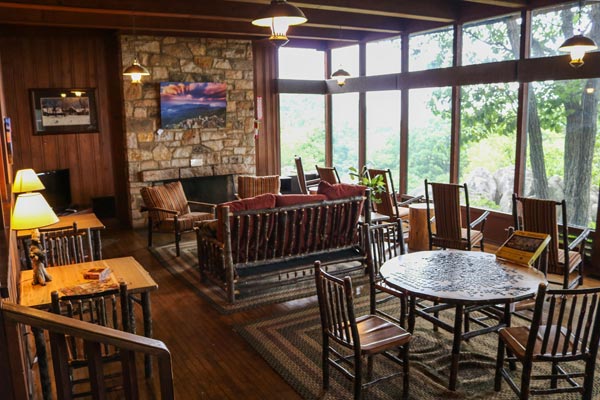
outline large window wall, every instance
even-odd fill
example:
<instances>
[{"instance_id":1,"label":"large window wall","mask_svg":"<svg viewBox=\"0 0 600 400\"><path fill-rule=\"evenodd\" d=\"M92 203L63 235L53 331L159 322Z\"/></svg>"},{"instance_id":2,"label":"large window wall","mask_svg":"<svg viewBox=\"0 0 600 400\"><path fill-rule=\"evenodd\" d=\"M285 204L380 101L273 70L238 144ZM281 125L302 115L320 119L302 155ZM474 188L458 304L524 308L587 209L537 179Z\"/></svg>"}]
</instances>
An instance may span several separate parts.
<instances>
[{"instance_id":1,"label":"large window wall","mask_svg":"<svg viewBox=\"0 0 600 400\"><path fill-rule=\"evenodd\" d=\"M576 3L503 16L407 36L408 49L403 49L399 38L367 43L364 47L366 64L360 87L366 89L364 110L359 107L360 95L357 90L330 88L331 106L332 163L346 176L348 166L360 167L357 161L364 159L368 165L392 169L396 186L404 193L416 195L422 193L424 179L446 182L469 183L471 205L508 214L511 210L511 196L515 189L523 195L567 200L570 223L595 227L600 179L600 144L598 140L600 75L597 55L587 56L584 68L573 70L558 48L565 39L580 31L600 43L600 2L583 5L580 19ZM331 50L332 70L341 66L356 77L358 73L359 46ZM414 73L408 80L399 69L402 50L407 52L408 64L404 69ZM531 37L521 38L523 19L530 17ZM455 29L462 37L457 41L459 56L453 57ZM519 49L529 49L531 60L524 61ZM377 84L377 91L368 89L369 81ZM381 91L383 81L388 82L387 90ZM468 66L470 73L465 74L461 66ZM582 75L581 79L573 79L573 73ZM537 57L550 57L538 62Z\"/></svg>"}]
</instances>

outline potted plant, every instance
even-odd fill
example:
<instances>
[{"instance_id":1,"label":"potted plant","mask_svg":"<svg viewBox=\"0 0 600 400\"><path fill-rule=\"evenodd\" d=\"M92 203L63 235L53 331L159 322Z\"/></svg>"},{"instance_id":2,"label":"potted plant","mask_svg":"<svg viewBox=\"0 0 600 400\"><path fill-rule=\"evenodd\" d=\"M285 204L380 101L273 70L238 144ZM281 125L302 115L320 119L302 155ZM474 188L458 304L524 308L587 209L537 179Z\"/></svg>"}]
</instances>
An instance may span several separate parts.
<instances>
[{"instance_id":1,"label":"potted plant","mask_svg":"<svg viewBox=\"0 0 600 400\"><path fill-rule=\"evenodd\" d=\"M359 184L366 186L370 189L371 197L371 201L374 203L381 203L381 199L378 195L386 190L385 181L383 175L378 175L372 178L369 176L368 171L365 165L360 172L354 167L349 167L349 173L351 180L355 181Z\"/></svg>"}]
</instances>

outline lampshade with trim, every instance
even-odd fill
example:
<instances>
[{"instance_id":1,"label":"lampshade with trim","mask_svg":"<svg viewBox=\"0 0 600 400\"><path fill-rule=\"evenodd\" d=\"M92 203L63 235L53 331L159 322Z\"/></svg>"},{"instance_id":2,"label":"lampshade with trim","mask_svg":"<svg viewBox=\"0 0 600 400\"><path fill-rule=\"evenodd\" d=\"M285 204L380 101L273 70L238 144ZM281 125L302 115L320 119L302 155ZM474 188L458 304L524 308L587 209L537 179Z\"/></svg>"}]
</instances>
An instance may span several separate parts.
<instances>
[{"instance_id":1,"label":"lampshade with trim","mask_svg":"<svg viewBox=\"0 0 600 400\"><path fill-rule=\"evenodd\" d=\"M271 0L271 3L263 8L252 22L252 25L271 28L271 35L269 39L275 46L280 47L284 45L288 42L287 33L289 26L305 23L307 19L302 10L284 0Z\"/></svg>"},{"instance_id":2,"label":"lampshade with trim","mask_svg":"<svg viewBox=\"0 0 600 400\"><path fill-rule=\"evenodd\" d=\"M16 194L37 191L46 189L45 187L33 169L22 169L17 171L12 187L12 192Z\"/></svg>"},{"instance_id":3,"label":"lampshade with trim","mask_svg":"<svg viewBox=\"0 0 600 400\"><path fill-rule=\"evenodd\" d=\"M131 83L140 83L142 76L149 76L150 74L147 68L143 67L138 61L135 57L133 63L123 71L123 76L131 76Z\"/></svg>"},{"instance_id":4,"label":"lampshade with trim","mask_svg":"<svg viewBox=\"0 0 600 400\"><path fill-rule=\"evenodd\" d=\"M596 50L598 48L594 40L585 36L579 34L573 36L569 38L559 47L559 51L566 52L570 53L571 57L570 65L576 68L581 67L584 63L583 58L585 53Z\"/></svg>"},{"instance_id":5,"label":"lampshade with trim","mask_svg":"<svg viewBox=\"0 0 600 400\"><path fill-rule=\"evenodd\" d=\"M57 216L41 193L34 192L32 193L26 193L18 195L16 200L11 219L11 229L16 230L22 230L35 229L53 224L59 221Z\"/></svg>"},{"instance_id":6,"label":"lampshade with trim","mask_svg":"<svg viewBox=\"0 0 600 400\"><path fill-rule=\"evenodd\" d=\"M341 68L338 69L338 70L333 73L332 72L331 78L336 79L339 86L344 86L345 84L346 79L351 76L350 73Z\"/></svg>"}]
</instances>

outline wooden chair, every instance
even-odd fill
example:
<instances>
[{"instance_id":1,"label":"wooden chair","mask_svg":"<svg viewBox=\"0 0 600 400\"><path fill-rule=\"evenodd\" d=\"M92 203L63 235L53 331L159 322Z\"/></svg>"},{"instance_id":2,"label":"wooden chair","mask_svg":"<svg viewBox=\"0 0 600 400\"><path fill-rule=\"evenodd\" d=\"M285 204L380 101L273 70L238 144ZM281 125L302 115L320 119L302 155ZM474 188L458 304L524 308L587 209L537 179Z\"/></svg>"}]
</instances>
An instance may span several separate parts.
<instances>
[{"instance_id":1,"label":"wooden chair","mask_svg":"<svg viewBox=\"0 0 600 400\"><path fill-rule=\"evenodd\" d=\"M521 399L527 399L532 395L571 393L580 393L585 400L591 400L594 381L594 373L600 335L600 288L547 290L546 284L541 283L537 295L534 314L530 327L516 327L500 328L499 333L498 353L495 380L495 390L500 391L503 378ZM514 372L505 367L505 348L509 354L506 361L522 363L520 386L513 378ZM585 369L576 369L574 363L585 363ZM532 381L538 382L543 381L548 383L544 386L538 385L532 386ZM542 369L543 362L547 368Z\"/></svg>"},{"instance_id":2,"label":"wooden chair","mask_svg":"<svg viewBox=\"0 0 600 400\"><path fill-rule=\"evenodd\" d=\"M354 308L352 283L350 277L339 279L323 271L318 260L315 264L315 275L322 329L322 348L323 387L326 391L329 386L329 368L330 364L348 378L354 381L354 399L362 399L362 389L372 384L403 374L403 399L408 399L409 379L409 344L412 337L410 333L399 326L383 318L371 314L356 318ZM367 379L372 379L373 356L381 354L402 366L401 371L363 383L363 358L367 357ZM395 355L400 349L400 356ZM350 365L353 369L349 370Z\"/></svg>"},{"instance_id":3,"label":"wooden chair","mask_svg":"<svg viewBox=\"0 0 600 400\"><path fill-rule=\"evenodd\" d=\"M551 238L548 253L548 273L558 274L563 278L559 281L550 281L550 283L559 284L565 289L575 287L583 282L583 268L586 240L591 230L585 228L574 240L569 241L569 229L565 201L558 202L550 200L520 197L513 193L513 216L516 229L549 234ZM559 226L557 208L562 211L562 225ZM570 276L575 273L574 279Z\"/></svg>"},{"instance_id":4,"label":"wooden chair","mask_svg":"<svg viewBox=\"0 0 600 400\"><path fill-rule=\"evenodd\" d=\"M427 213L429 244L430 251L434 247L470 250L474 247L479 246L481 251L484 251L484 226L490 211L484 211L480 217L471 221L468 191L466 183L461 185L457 184L436 183L425 181L425 197L427 205ZM464 190L466 217L467 223L463 226L460 196L460 190ZM435 210L435 225L432 217L431 204ZM481 224L480 230L473 229ZM429 197L431 189L432 199Z\"/></svg>"},{"instance_id":5,"label":"wooden chair","mask_svg":"<svg viewBox=\"0 0 600 400\"><path fill-rule=\"evenodd\" d=\"M331 184L335 184L341 182L337 169L334 167L320 167L317 165L315 165L316 170L320 180L325 181Z\"/></svg>"},{"instance_id":6,"label":"wooden chair","mask_svg":"<svg viewBox=\"0 0 600 400\"><path fill-rule=\"evenodd\" d=\"M103 364L114 363L121 361L119 351L111 345L97 346L89 346L86 342L67 335L58 350L53 347L52 359L54 363L66 362L70 371L67 377L63 377L61 390L71 390L58 397L65 398L89 396L93 393L103 393L116 390L122 390L124 385L137 385L123 377L120 383L118 377L118 369L113 366L104 368ZM52 304L51 309L53 313L114 329L131 333L130 328L130 317L127 284L122 282L118 287L109 288L99 292L60 296L56 290L51 293ZM99 381L89 387L90 376L96 377L92 382ZM60 365L54 365L55 371L61 371ZM134 359L126 362L135 362Z\"/></svg>"},{"instance_id":7,"label":"wooden chair","mask_svg":"<svg viewBox=\"0 0 600 400\"><path fill-rule=\"evenodd\" d=\"M295 156L295 161L298 180L300 190L302 194L310 194L308 190L312 187L317 187L320 181L319 178L307 180L304 172L302 161L300 156Z\"/></svg>"},{"instance_id":8,"label":"wooden chair","mask_svg":"<svg viewBox=\"0 0 600 400\"><path fill-rule=\"evenodd\" d=\"M48 230L40 232L40 243L45 252L45 256L46 266L50 267L99 260L102 256L101 249L95 249L93 243L90 229L81 230L77 228L77 224L75 222L72 228Z\"/></svg>"},{"instance_id":9,"label":"wooden chair","mask_svg":"<svg viewBox=\"0 0 600 400\"><path fill-rule=\"evenodd\" d=\"M237 189L236 198L239 199L254 197L261 194L271 193L276 194L280 194L280 175L262 176L240 175L237 179Z\"/></svg>"},{"instance_id":10,"label":"wooden chair","mask_svg":"<svg viewBox=\"0 0 600 400\"><path fill-rule=\"evenodd\" d=\"M141 209L142 212L148 211L148 246L152 247L152 234L154 231L161 232L171 232L175 234L176 251L176 255L180 256L180 248L179 243L181 238L181 234L185 232L193 231L195 222L215 218L215 213L216 205L207 203L192 201L188 201L184 192L181 182L177 181L160 186L146 187L140 189L144 204ZM203 209L205 211L191 211L191 206Z\"/></svg>"},{"instance_id":11,"label":"wooden chair","mask_svg":"<svg viewBox=\"0 0 600 400\"><path fill-rule=\"evenodd\" d=\"M390 223L373 224L367 226L369 240L367 248L367 260L370 283L370 313L374 315L380 315L404 327L406 318L407 306L406 298L404 294L386 285L379 273L381 266L388 260L396 257L399 255L405 254L405 250L402 231L402 225L392 222ZM382 310L379 306L392 300L393 301L398 300L399 304L399 312L397 316L394 316L389 313Z\"/></svg>"}]
</instances>

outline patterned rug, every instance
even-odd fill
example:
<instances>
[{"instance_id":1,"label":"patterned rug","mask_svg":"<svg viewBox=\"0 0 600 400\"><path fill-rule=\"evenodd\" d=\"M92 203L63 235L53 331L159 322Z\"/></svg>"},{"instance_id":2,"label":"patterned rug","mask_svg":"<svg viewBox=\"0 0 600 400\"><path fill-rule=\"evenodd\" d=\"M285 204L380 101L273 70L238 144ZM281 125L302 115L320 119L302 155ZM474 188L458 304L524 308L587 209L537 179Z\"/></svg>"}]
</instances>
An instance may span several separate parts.
<instances>
[{"instance_id":1,"label":"patterned rug","mask_svg":"<svg viewBox=\"0 0 600 400\"><path fill-rule=\"evenodd\" d=\"M229 314L261 306L267 304L283 302L315 295L314 278L311 278L313 268L309 268L298 273L306 275L306 279L292 284L283 282L276 285L266 285L260 287L239 285L240 294L238 295L234 304L228 304L224 290L208 281L202 283L198 268L197 247L195 239L180 242L180 257L176 257L174 243L156 247L149 249L153 254L168 271L198 295L208 301L222 314ZM355 272L352 276L361 282L365 282L367 278L363 276L357 277Z\"/></svg>"},{"instance_id":2,"label":"patterned rug","mask_svg":"<svg viewBox=\"0 0 600 400\"><path fill-rule=\"evenodd\" d=\"M410 347L410 399L419 400L464 399L517 399L514 393L504 381L501 392L494 392L494 378L497 343L497 333L482 335L461 344L461 353L457 392L452 392L447 389L449 378L452 335L440 329L438 332L433 331L431 324L418 317L414 337ZM350 381L342 376L337 370L330 368L330 389L325 395L321 391L321 337L318 307L314 306L292 313L273 317L236 327L238 331L261 355L304 399L336 399L352 397L352 387ZM402 393L402 377L375 385L365 392L364 399L398 399ZM384 358L380 357L375 359L375 374L397 367ZM358 300L357 316L367 312L367 299L363 296ZM579 399L580 396L563 394L554 396L544 396L545 399ZM597 370L594 399L600 398L600 378ZM520 318L513 318L514 323ZM451 318L451 313L445 316Z\"/></svg>"}]
</instances>

